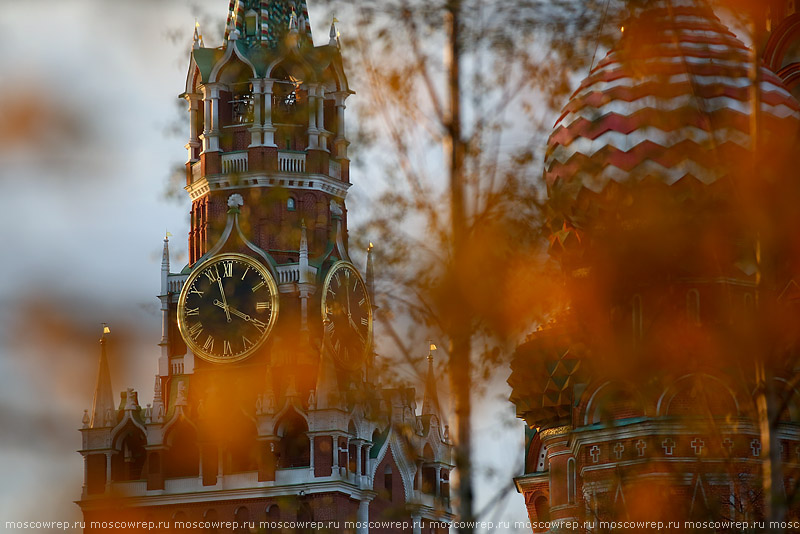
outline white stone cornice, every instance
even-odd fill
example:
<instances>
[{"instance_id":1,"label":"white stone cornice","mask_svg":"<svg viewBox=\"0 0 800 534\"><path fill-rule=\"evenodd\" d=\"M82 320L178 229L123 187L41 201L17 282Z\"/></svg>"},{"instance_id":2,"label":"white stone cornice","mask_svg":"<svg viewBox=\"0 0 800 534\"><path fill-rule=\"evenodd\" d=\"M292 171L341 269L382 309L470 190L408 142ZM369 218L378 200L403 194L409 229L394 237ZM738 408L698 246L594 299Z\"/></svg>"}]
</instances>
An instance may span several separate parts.
<instances>
[{"instance_id":1,"label":"white stone cornice","mask_svg":"<svg viewBox=\"0 0 800 534\"><path fill-rule=\"evenodd\" d=\"M678 420L666 419L649 419L625 425L599 428L584 427L572 431L571 452L577 456L580 448L585 445L620 441L630 439L665 435L676 436L698 436L698 427L685 419ZM759 431L749 419L741 419L733 422L718 422L712 431L721 435L758 435ZM708 429L708 422L698 418L697 423L704 423Z\"/></svg>"},{"instance_id":2,"label":"white stone cornice","mask_svg":"<svg viewBox=\"0 0 800 534\"><path fill-rule=\"evenodd\" d=\"M205 195L210 191L232 190L262 187L280 187L286 189L297 190L320 191L339 199L344 200L351 185L320 174L305 174L301 176L282 173L271 174L255 173L244 173L239 175L239 183L231 183L230 175L226 174L211 175L205 176L184 188L189 194L191 200L193 201Z\"/></svg>"},{"instance_id":3,"label":"white stone cornice","mask_svg":"<svg viewBox=\"0 0 800 534\"><path fill-rule=\"evenodd\" d=\"M513 480L518 493L523 493L526 491L533 489L533 486L543 483L549 483L549 471L544 471L540 472L532 473L515 477Z\"/></svg>"},{"instance_id":4,"label":"white stone cornice","mask_svg":"<svg viewBox=\"0 0 800 534\"><path fill-rule=\"evenodd\" d=\"M334 476L312 478L306 483L277 484L273 481L254 482L251 487L231 488L230 485L226 488L226 477L229 485L237 475L224 475L220 484L213 486L203 486L199 477L191 477L195 490L182 489L180 493L163 490L146 490L146 481L112 483L112 491L116 490L117 502L120 506L133 507L201 503L209 503L239 499L272 498L286 496L296 496L301 490L306 495L320 494L336 492L341 493L355 500L370 499L374 498L374 492L368 488L360 488L351 482ZM108 507L107 495L85 498L77 503L84 510L103 509ZM255 477L257 472L250 472Z\"/></svg>"}]
</instances>

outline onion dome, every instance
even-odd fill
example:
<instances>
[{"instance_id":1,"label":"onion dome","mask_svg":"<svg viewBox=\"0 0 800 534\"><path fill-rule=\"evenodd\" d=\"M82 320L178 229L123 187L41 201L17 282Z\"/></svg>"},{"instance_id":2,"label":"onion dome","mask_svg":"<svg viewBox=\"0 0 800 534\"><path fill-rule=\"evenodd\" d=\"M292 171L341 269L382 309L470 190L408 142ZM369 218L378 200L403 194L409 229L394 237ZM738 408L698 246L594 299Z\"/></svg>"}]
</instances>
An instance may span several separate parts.
<instances>
[{"instance_id":1,"label":"onion dome","mask_svg":"<svg viewBox=\"0 0 800 534\"><path fill-rule=\"evenodd\" d=\"M594 202L613 187L647 181L669 186L690 180L709 185L750 166L750 109L749 50L703 3L686 0L659 1L635 14L625 23L621 40L581 83L562 112L548 141L544 174L555 219L554 245L562 246L571 239L580 239L580 230L589 226ZM762 145L774 156L796 139L800 115L800 106L773 72L761 66ZM577 228L579 236L570 237Z\"/></svg>"},{"instance_id":2,"label":"onion dome","mask_svg":"<svg viewBox=\"0 0 800 534\"><path fill-rule=\"evenodd\" d=\"M510 400L516 405L517 417L524 419L531 427L546 427L568 422L571 411L573 398L573 387L586 379L576 350L570 348L570 338L564 330L551 325L548 329L534 333L517 349L511 364L512 372L508 380L512 390ZM535 365L531 365L532 361L539 362Z\"/></svg>"}]
</instances>

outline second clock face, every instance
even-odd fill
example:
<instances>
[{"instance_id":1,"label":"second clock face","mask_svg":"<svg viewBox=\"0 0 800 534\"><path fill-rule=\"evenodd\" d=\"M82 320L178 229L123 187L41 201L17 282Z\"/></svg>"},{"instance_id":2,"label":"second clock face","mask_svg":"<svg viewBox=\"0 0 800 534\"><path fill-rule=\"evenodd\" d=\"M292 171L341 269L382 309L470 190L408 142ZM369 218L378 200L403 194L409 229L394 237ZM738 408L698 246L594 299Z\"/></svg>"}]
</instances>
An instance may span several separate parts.
<instances>
[{"instance_id":1,"label":"second clock face","mask_svg":"<svg viewBox=\"0 0 800 534\"><path fill-rule=\"evenodd\" d=\"M372 310L367 289L356 268L348 262L340 261L333 265L327 275L323 289L322 302L322 314L325 333L328 337L331 349L338 363L345 368L354 369L360 365L371 345L372 325Z\"/></svg>"},{"instance_id":2,"label":"second clock face","mask_svg":"<svg viewBox=\"0 0 800 534\"><path fill-rule=\"evenodd\" d=\"M195 269L186 281L179 300L178 315L179 328L185 341L195 354L204 359L215 362L229 362L242 360L253 353L267 338L276 320L278 311L278 297L276 284L268 271L259 263L250 257L239 254L222 254L204 262Z\"/></svg>"}]
</instances>

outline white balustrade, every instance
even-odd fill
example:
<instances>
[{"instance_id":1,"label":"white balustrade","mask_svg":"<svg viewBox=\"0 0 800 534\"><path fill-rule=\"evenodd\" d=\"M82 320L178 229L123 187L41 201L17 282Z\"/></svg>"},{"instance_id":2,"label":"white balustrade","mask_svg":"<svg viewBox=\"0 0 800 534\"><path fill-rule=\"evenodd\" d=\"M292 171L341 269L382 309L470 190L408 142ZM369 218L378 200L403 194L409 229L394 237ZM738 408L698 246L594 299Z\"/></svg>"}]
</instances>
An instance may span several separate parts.
<instances>
[{"instance_id":1,"label":"white balustrade","mask_svg":"<svg viewBox=\"0 0 800 534\"><path fill-rule=\"evenodd\" d=\"M258 471L248 471L239 473L227 474L222 477L222 485L223 489L240 489L258 487Z\"/></svg>"},{"instance_id":2,"label":"white balustrade","mask_svg":"<svg viewBox=\"0 0 800 534\"><path fill-rule=\"evenodd\" d=\"M189 275L177 274L179 275L170 274L167 281L168 289L169 293L179 293Z\"/></svg>"},{"instance_id":3,"label":"white balustrade","mask_svg":"<svg viewBox=\"0 0 800 534\"><path fill-rule=\"evenodd\" d=\"M310 467L300 467L296 468L292 468L276 469L276 478L275 483L276 485L297 484L312 482L314 478L313 471Z\"/></svg>"},{"instance_id":4,"label":"white balustrade","mask_svg":"<svg viewBox=\"0 0 800 534\"><path fill-rule=\"evenodd\" d=\"M329 176L341 180L341 164L338 162L330 159L329 164Z\"/></svg>"},{"instance_id":5,"label":"white balustrade","mask_svg":"<svg viewBox=\"0 0 800 534\"><path fill-rule=\"evenodd\" d=\"M202 162L198 161L194 163L192 163L191 167L192 181L194 182L200 179L201 175L201 163Z\"/></svg>"},{"instance_id":6,"label":"white balustrade","mask_svg":"<svg viewBox=\"0 0 800 534\"><path fill-rule=\"evenodd\" d=\"M305 153L292 152L278 151L279 170L282 172L293 173L305 173L305 167L306 157Z\"/></svg>"},{"instance_id":7,"label":"white balustrade","mask_svg":"<svg viewBox=\"0 0 800 534\"><path fill-rule=\"evenodd\" d=\"M201 481L197 475L193 477L189 477L169 479L165 479L164 492L167 493L182 493L195 492L202 488Z\"/></svg>"},{"instance_id":8,"label":"white balustrade","mask_svg":"<svg viewBox=\"0 0 800 534\"><path fill-rule=\"evenodd\" d=\"M174 360L171 362L172 372L173 375L177 375L184 374L184 365L183 360L182 358L178 360Z\"/></svg>"},{"instance_id":9,"label":"white balustrade","mask_svg":"<svg viewBox=\"0 0 800 534\"><path fill-rule=\"evenodd\" d=\"M248 156L247 152L234 152L223 154L221 158L222 164L222 172L226 174L233 173L243 173L248 171Z\"/></svg>"},{"instance_id":10,"label":"white balustrade","mask_svg":"<svg viewBox=\"0 0 800 534\"><path fill-rule=\"evenodd\" d=\"M146 494L147 489L146 480L135 480L133 481L125 481L113 482L112 486L114 494L120 496L141 496Z\"/></svg>"}]
</instances>

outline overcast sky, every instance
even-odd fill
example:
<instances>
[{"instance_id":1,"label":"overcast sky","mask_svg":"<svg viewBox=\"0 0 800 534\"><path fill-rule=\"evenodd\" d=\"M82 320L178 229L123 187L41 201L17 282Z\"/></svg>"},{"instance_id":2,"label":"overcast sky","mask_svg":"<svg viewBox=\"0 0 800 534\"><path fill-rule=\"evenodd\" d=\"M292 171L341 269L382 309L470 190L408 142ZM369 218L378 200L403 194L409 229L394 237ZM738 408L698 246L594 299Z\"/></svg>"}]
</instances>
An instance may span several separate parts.
<instances>
[{"instance_id":1,"label":"overcast sky","mask_svg":"<svg viewBox=\"0 0 800 534\"><path fill-rule=\"evenodd\" d=\"M186 263L189 198L167 199L165 193L171 170L185 161L184 138L173 133L179 116L177 96L183 90L194 18L210 24L205 15L214 15L217 26L224 22L228 0L121 1L57 0L5 3L0 8L0 106L0 251L0 473L0 521L81 519L76 505L82 481L79 429L83 410L90 407L97 368L97 341L102 320L113 325L111 368L115 396L125 387L135 387L144 402L150 402L160 334L158 302L162 240L166 230L172 232L172 271L176 271ZM478 498L483 502L503 482L522 471L522 423L513 423L513 406L507 402L506 372L500 372L487 402L477 403L476 424L481 471L495 473L478 484ZM381 171L355 168L349 208L354 220L368 216L365 173L374 181ZM495 520L526 520L523 499L514 492L506 498ZM326 42L330 15L309 1L316 40ZM340 21L341 32L353 31L346 20ZM216 46L211 27L205 45Z\"/></svg>"}]
</instances>

